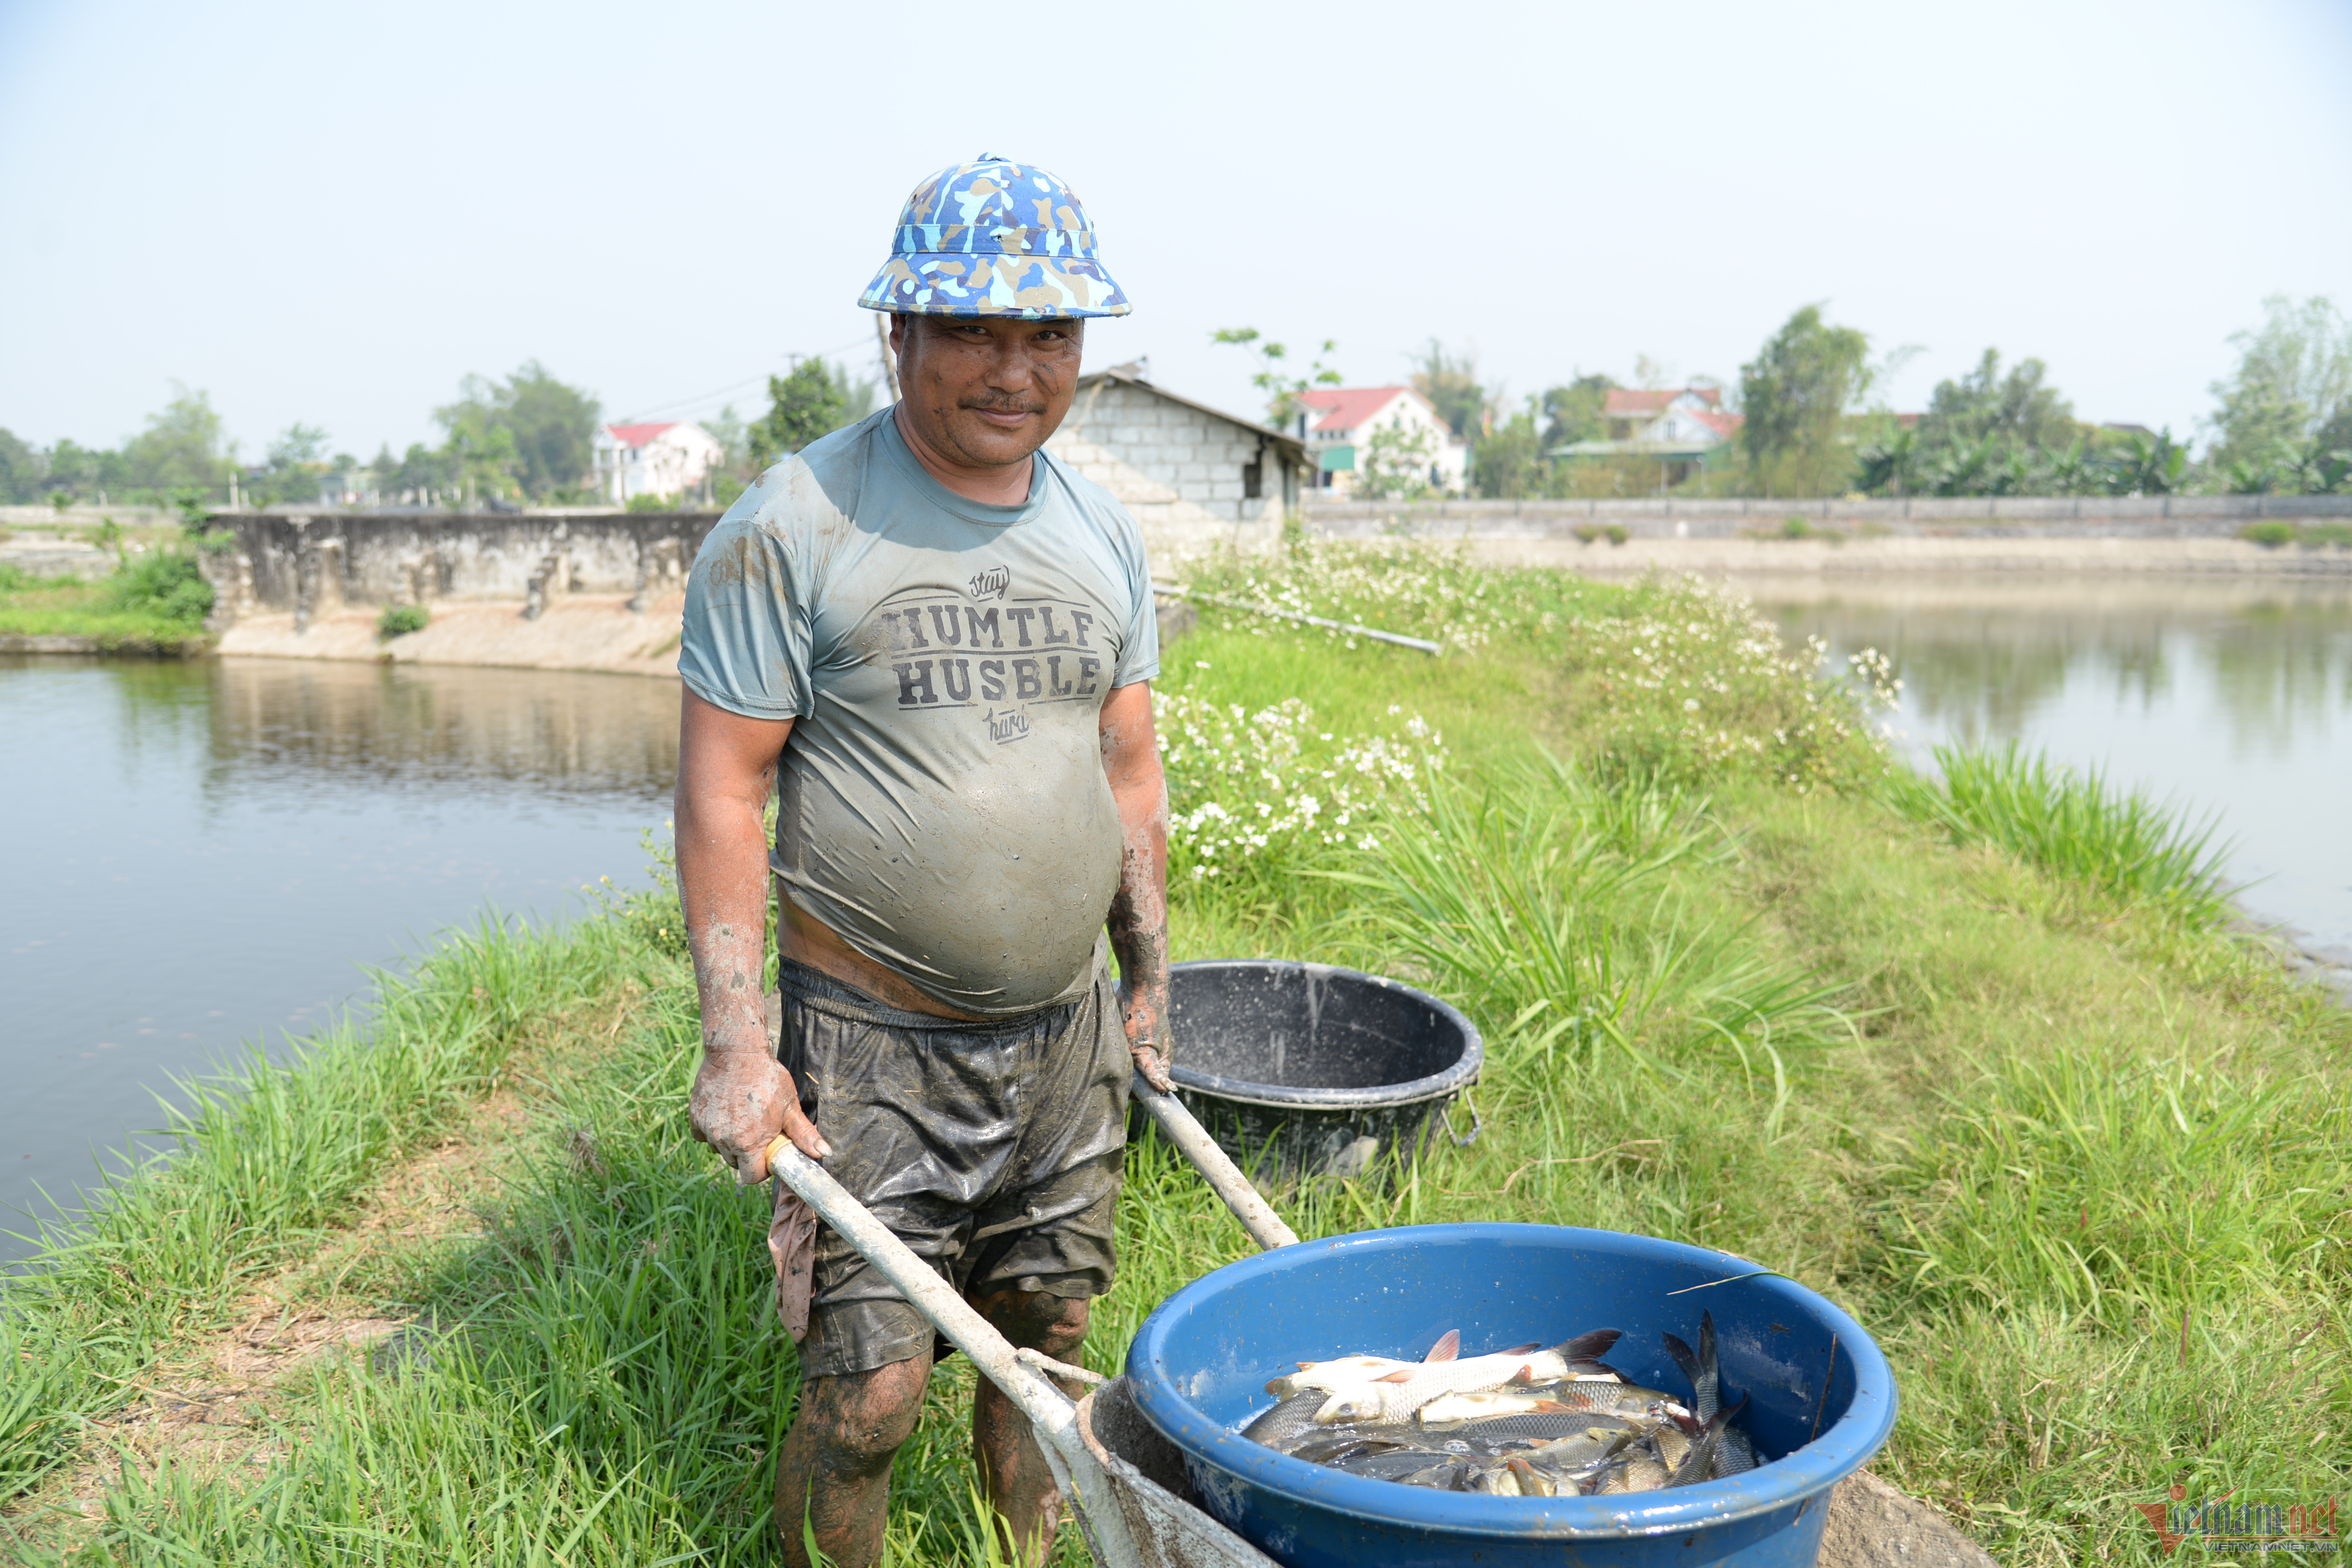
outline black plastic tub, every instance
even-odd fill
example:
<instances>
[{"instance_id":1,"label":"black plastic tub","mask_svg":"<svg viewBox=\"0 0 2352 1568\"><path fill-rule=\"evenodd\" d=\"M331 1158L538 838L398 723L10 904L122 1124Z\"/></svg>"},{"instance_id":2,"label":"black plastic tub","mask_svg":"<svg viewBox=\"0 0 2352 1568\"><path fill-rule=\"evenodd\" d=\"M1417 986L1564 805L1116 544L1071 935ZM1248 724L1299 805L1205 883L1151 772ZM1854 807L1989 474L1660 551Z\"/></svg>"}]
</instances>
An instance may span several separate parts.
<instances>
[{"instance_id":1,"label":"black plastic tub","mask_svg":"<svg viewBox=\"0 0 2352 1568\"><path fill-rule=\"evenodd\" d=\"M1475 1081L1483 1063L1483 1037L1461 1011L1423 992L1387 978L1325 965L1268 961L1211 961L1175 965L1170 980L1178 1096L1238 1163L1263 1184L1286 1184L1304 1178L1400 1172L1424 1152L1432 1137L1450 1123L1446 1109ZM1475 1123L1456 1132L1464 1142L1475 1134Z\"/></svg>"}]
</instances>

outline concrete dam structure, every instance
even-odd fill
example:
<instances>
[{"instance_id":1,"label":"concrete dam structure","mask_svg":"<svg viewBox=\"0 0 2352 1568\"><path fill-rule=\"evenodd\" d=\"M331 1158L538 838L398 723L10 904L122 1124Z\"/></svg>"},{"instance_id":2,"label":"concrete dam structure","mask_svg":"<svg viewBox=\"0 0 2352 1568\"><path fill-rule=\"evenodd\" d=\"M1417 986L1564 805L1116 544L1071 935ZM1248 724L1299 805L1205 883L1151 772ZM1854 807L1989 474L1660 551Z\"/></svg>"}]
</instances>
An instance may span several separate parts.
<instances>
[{"instance_id":1,"label":"concrete dam structure","mask_svg":"<svg viewBox=\"0 0 2352 1568\"><path fill-rule=\"evenodd\" d=\"M234 535L229 547L201 558L216 595L215 616L222 653L607 670L646 674L674 674L686 574L719 512L321 512L308 514L221 514L214 524ZM383 607L426 605L430 618L425 629L386 638L377 626Z\"/></svg>"},{"instance_id":2,"label":"concrete dam structure","mask_svg":"<svg viewBox=\"0 0 2352 1568\"><path fill-rule=\"evenodd\" d=\"M719 513L544 512L321 512L314 514L220 514L213 522L236 536L230 550L205 557L205 570L218 595L216 615L224 625L268 612L290 613L303 624L344 605L383 605L497 599L525 601L527 619L566 594L624 595L647 605L666 593L682 593L685 572Z\"/></svg>"}]
</instances>

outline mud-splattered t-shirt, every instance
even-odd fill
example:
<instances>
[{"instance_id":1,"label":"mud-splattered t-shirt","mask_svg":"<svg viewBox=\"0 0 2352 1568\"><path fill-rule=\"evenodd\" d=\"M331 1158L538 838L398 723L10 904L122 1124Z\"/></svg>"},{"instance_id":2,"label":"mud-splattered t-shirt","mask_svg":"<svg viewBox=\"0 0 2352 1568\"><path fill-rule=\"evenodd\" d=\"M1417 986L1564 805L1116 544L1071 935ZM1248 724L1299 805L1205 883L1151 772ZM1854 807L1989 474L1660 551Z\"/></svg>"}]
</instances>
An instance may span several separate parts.
<instances>
[{"instance_id":1,"label":"mud-splattered t-shirt","mask_svg":"<svg viewBox=\"0 0 2352 1568\"><path fill-rule=\"evenodd\" d=\"M688 687L713 704L749 716L797 721L782 759L780 818L772 864L795 903L861 952L951 1008L989 1017L1027 1012L1076 996L1089 981L1119 872L1122 836L1099 752L1098 711L1109 690L1158 674L1157 636L1145 552L1134 521L1108 492L1038 451L1029 499L1020 506L988 506L956 496L919 466L886 409L769 470L724 516L702 546L689 578L679 670Z\"/></svg>"}]
</instances>

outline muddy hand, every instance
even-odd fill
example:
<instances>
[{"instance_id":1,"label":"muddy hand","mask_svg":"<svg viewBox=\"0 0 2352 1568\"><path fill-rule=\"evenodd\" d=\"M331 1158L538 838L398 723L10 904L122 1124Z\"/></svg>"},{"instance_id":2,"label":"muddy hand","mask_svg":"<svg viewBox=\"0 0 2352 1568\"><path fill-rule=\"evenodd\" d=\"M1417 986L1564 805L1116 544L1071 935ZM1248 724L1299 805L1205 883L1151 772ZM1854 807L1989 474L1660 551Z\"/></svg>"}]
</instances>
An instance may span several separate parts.
<instances>
[{"instance_id":1,"label":"muddy hand","mask_svg":"<svg viewBox=\"0 0 2352 1568\"><path fill-rule=\"evenodd\" d=\"M1172 1085L1168 1065L1154 1046L1149 1042L1130 1043L1130 1053L1137 1069L1154 1089L1162 1093L1171 1092Z\"/></svg>"},{"instance_id":2,"label":"muddy hand","mask_svg":"<svg viewBox=\"0 0 2352 1568\"><path fill-rule=\"evenodd\" d=\"M801 1109L797 1090L787 1069L762 1051L704 1057L689 1100L690 1125L695 1138L711 1145L736 1172L740 1184L753 1184L768 1178L765 1149L780 1131L810 1158L821 1160L831 1154L830 1146Z\"/></svg>"},{"instance_id":3,"label":"muddy hand","mask_svg":"<svg viewBox=\"0 0 2352 1568\"><path fill-rule=\"evenodd\" d=\"M1169 1070L1172 1051L1167 1037L1167 988L1164 981L1155 985L1131 986L1122 984L1119 989L1122 1022L1137 1071L1159 1092L1171 1092L1172 1085Z\"/></svg>"}]
</instances>

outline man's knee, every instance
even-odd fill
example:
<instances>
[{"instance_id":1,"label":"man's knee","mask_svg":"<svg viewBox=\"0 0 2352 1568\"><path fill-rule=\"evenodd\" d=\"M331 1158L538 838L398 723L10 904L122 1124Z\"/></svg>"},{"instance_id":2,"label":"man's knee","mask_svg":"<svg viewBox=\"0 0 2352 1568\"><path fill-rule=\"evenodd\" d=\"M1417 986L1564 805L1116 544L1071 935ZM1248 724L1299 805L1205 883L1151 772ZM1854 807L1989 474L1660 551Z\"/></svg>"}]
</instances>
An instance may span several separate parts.
<instances>
[{"instance_id":1,"label":"man's knee","mask_svg":"<svg viewBox=\"0 0 2352 1568\"><path fill-rule=\"evenodd\" d=\"M1088 1325L1089 1302L1087 1298L1066 1298L1005 1286L980 1297L974 1304L995 1328L1016 1346L1033 1348L1058 1359L1084 1342Z\"/></svg>"},{"instance_id":2,"label":"man's knee","mask_svg":"<svg viewBox=\"0 0 2352 1568\"><path fill-rule=\"evenodd\" d=\"M912 1434L920 1415L929 1366L928 1355L866 1371L811 1379L803 1384L796 1424L807 1424L810 1434L840 1462L856 1467L887 1462Z\"/></svg>"}]
</instances>

